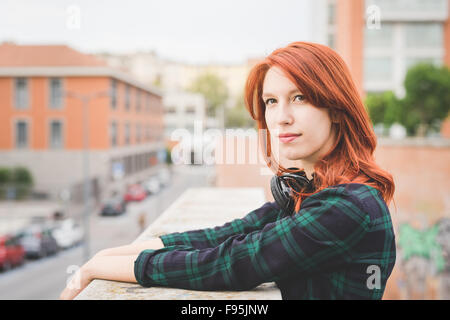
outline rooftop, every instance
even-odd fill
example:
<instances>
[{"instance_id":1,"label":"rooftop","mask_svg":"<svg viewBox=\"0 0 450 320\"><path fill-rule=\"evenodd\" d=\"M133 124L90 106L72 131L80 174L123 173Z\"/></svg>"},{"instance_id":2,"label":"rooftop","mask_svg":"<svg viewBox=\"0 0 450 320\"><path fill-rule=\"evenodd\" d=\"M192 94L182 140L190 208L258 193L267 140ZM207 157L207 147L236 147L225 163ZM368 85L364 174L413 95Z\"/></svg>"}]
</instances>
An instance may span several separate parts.
<instances>
[{"instance_id":1,"label":"rooftop","mask_svg":"<svg viewBox=\"0 0 450 320\"><path fill-rule=\"evenodd\" d=\"M19 45L9 42L0 43L0 66L5 67L14 67L47 66L59 67L66 66L88 66L92 67L107 66L106 62L92 55L88 54L82 53L65 45Z\"/></svg>"}]
</instances>

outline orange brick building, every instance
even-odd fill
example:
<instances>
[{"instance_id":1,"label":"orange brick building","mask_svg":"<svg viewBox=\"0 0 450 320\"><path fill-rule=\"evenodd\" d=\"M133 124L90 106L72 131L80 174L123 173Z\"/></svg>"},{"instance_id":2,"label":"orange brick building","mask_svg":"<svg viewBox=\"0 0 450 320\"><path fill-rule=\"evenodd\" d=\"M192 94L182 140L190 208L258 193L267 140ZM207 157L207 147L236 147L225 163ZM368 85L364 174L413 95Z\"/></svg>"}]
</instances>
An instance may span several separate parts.
<instances>
[{"instance_id":1,"label":"orange brick building","mask_svg":"<svg viewBox=\"0 0 450 320\"><path fill-rule=\"evenodd\" d=\"M10 43L2 43L0 49L0 166L11 166L22 165L30 169L35 179L35 188L39 191L55 195L62 189L70 190L75 198L79 198L83 176L83 153L86 147L89 151L90 176L94 194L98 196L112 189L119 189L128 183L132 183L144 178L159 168L165 146L163 139L163 116L162 95L156 90L137 82L130 76L108 66L101 60L63 45L17 45ZM88 97L86 104L81 99Z\"/></svg>"}]
</instances>

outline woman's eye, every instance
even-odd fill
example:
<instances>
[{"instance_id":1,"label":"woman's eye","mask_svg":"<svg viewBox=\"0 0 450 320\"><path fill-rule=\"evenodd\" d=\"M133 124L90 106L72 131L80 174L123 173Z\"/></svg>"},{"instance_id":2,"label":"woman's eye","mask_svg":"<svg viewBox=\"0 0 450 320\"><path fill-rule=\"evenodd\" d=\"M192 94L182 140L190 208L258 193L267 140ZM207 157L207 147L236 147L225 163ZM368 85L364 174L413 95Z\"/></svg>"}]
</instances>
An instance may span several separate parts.
<instances>
[{"instance_id":1,"label":"woman's eye","mask_svg":"<svg viewBox=\"0 0 450 320\"><path fill-rule=\"evenodd\" d=\"M301 98L297 101L304 101L305 99L304 95L297 95L294 97L294 101L297 97L299 97Z\"/></svg>"},{"instance_id":2,"label":"woman's eye","mask_svg":"<svg viewBox=\"0 0 450 320\"><path fill-rule=\"evenodd\" d=\"M267 106L269 103L269 101L274 100L275 102L275 99L271 98L270 98L266 100L265 103Z\"/></svg>"}]
</instances>

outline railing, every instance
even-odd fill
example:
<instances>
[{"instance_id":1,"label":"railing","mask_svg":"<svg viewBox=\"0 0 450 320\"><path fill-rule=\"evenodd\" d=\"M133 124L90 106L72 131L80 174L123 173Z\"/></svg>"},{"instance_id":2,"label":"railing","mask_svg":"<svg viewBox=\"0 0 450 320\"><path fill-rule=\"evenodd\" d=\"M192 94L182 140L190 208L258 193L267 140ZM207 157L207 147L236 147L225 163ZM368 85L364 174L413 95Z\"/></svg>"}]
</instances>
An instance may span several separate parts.
<instances>
[{"instance_id":1,"label":"railing","mask_svg":"<svg viewBox=\"0 0 450 320\"><path fill-rule=\"evenodd\" d=\"M137 238L135 242L143 241L163 234L217 226L223 224L236 218L240 218L255 209L260 207L265 201L264 193L262 188L191 188L186 191ZM161 300L198 300L202 299L209 300L274 300L281 299L281 293L274 283L265 283L252 290L246 291L197 291L180 289L157 287L145 288L137 284L102 280L94 280L75 298L79 300L88 299L109 300L120 299L126 300L131 299L136 300L140 299Z\"/></svg>"}]
</instances>

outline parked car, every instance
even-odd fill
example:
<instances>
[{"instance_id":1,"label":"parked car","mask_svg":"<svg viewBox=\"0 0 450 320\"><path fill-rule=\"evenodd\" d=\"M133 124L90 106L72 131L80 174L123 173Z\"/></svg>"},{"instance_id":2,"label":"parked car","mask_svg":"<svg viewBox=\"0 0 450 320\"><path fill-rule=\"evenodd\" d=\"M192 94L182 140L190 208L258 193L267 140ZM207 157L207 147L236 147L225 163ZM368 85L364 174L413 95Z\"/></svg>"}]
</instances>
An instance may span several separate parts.
<instances>
[{"instance_id":1,"label":"parked car","mask_svg":"<svg viewBox=\"0 0 450 320\"><path fill-rule=\"evenodd\" d=\"M69 218L64 220L60 222L58 226L52 230L52 234L60 248L65 249L75 246L81 243L83 239L83 230L80 225L73 220Z\"/></svg>"},{"instance_id":2,"label":"parked car","mask_svg":"<svg viewBox=\"0 0 450 320\"><path fill-rule=\"evenodd\" d=\"M23 247L15 236L8 235L0 236L0 270L7 270L15 266L21 265L24 261L25 251Z\"/></svg>"},{"instance_id":3,"label":"parked car","mask_svg":"<svg viewBox=\"0 0 450 320\"><path fill-rule=\"evenodd\" d=\"M105 216L114 216L122 214L126 211L126 202L122 196L117 195L110 198L106 199L103 203L101 208L100 215Z\"/></svg>"},{"instance_id":4,"label":"parked car","mask_svg":"<svg viewBox=\"0 0 450 320\"><path fill-rule=\"evenodd\" d=\"M126 202L135 201L141 201L145 199L147 195L145 190L141 185L137 184L133 185L131 185L127 190L125 194L124 199Z\"/></svg>"},{"instance_id":5,"label":"parked car","mask_svg":"<svg viewBox=\"0 0 450 320\"><path fill-rule=\"evenodd\" d=\"M170 170L166 168L164 168L159 171L158 176L160 182L162 186L168 186L170 183L171 173L170 175Z\"/></svg>"},{"instance_id":6,"label":"parked car","mask_svg":"<svg viewBox=\"0 0 450 320\"><path fill-rule=\"evenodd\" d=\"M152 176L146 181L142 183L142 186L148 194L156 194L160 191L161 187L161 184L157 176Z\"/></svg>"},{"instance_id":7,"label":"parked car","mask_svg":"<svg viewBox=\"0 0 450 320\"><path fill-rule=\"evenodd\" d=\"M40 258L56 254L60 249L55 239L52 234L51 229L45 227L40 225L32 225L20 233L20 242L25 250L25 256L28 258Z\"/></svg>"}]
</instances>

